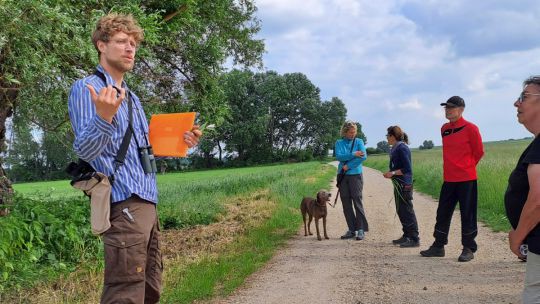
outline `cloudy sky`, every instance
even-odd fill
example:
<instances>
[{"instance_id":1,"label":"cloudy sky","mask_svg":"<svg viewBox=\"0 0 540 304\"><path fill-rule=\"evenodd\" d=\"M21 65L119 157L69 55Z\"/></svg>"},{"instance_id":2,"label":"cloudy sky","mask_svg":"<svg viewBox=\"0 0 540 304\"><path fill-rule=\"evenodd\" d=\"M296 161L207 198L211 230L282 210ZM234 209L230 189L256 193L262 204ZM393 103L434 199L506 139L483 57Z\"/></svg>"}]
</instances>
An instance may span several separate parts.
<instances>
[{"instance_id":1,"label":"cloudy sky","mask_svg":"<svg viewBox=\"0 0 540 304\"><path fill-rule=\"evenodd\" d=\"M408 133L413 147L418 146L428 138L440 146L440 127L445 122L444 111L439 104L455 94L463 97L466 103L464 117L478 125L485 142L531 136L517 121L513 103L520 92L523 80L532 74L540 74L540 6L537 1L513 1L499 0L483 1L455 0L449 1L425 0L257 0L258 16L262 23L262 29L258 36L265 40L267 52L264 57L265 69L281 73L302 72L320 89L323 101L335 96L343 100L348 110L348 119L361 122L369 146L375 146L378 141L385 140L386 128L397 123Z\"/></svg>"}]
</instances>

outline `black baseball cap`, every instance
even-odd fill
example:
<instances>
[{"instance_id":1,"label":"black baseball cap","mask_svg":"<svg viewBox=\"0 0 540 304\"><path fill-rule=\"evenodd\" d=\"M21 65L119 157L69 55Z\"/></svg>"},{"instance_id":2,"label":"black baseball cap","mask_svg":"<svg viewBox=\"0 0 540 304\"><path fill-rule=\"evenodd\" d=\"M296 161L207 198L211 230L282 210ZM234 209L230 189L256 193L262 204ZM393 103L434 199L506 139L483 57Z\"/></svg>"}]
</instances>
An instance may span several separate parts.
<instances>
[{"instance_id":1,"label":"black baseball cap","mask_svg":"<svg viewBox=\"0 0 540 304\"><path fill-rule=\"evenodd\" d=\"M458 96L452 96L445 102L447 103L443 103L439 104L442 106L451 107L465 107L465 104L464 99Z\"/></svg>"}]
</instances>

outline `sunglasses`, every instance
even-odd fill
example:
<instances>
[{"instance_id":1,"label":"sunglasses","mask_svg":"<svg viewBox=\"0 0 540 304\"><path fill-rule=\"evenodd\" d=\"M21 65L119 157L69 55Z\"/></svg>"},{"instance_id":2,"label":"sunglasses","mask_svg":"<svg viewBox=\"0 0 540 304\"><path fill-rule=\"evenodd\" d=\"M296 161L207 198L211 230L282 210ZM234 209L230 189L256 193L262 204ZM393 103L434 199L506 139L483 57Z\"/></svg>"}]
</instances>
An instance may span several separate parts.
<instances>
[{"instance_id":1,"label":"sunglasses","mask_svg":"<svg viewBox=\"0 0 540 304\"><path fill-rule=\"evenodd\" d=\"M536 96L540 96L540 94L530 93L528 93L522 92L517 99L518 104L522 104L525 100L525 96L529 95Z\"/></svg>"}]
</instances>

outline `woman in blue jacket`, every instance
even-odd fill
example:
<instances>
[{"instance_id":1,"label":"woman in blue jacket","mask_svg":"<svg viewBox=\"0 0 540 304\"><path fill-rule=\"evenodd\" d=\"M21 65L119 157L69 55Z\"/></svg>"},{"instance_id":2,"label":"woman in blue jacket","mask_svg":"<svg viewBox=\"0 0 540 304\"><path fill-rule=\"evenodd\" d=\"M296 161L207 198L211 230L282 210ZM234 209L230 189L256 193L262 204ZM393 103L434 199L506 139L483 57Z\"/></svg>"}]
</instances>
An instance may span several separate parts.
<instances>
[{"instance_id":1,"label":"woman in blue jacket","mask_svg":"<svg viewBox=\"0 0 540 304\"><path fill-rule=\"evenodd\" d=\"M419 247L419 237L418 226L412 202L412 168L411 153L408 147L408 137L399 126L390 126L387 130L387 141L392 147L390 153L389 171L383 174L385 178L391 178L394 186L394 196L396 204L396 210L402 226L403 234L401 238L391 241L402 248Z\"/></svg>"},{"instance_id":2,"label":"woman in blue jacket","mask_svg":"<svg viewBox=\"0 0 540 304\"><path fill-rule=\"evenodd\" d=\"M341 129L341 134L343 138L337 141L335 145L335 154L338 161L339 161L338 172L341 176L338 175L340 192L344 215L348 226L348 231L340 238L344 239L355 238L362 241L364 235L369 229L362 202L363 177L362 174L362 162L366 160L367 156L363 140L356 137L357 133L357 124L349 121L344 123Z\"/></svg>"}]
</instances>

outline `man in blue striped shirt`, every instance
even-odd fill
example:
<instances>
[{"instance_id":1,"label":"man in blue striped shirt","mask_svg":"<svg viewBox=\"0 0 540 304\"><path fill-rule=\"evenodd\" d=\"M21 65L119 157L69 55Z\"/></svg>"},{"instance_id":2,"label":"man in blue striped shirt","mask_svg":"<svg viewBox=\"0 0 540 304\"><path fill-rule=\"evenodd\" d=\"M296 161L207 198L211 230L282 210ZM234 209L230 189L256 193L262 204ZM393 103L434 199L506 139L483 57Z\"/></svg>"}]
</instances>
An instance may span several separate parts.
<instances>
[{"instance_id":1,"label":"man in blue striped shirt","mask_svg":"<svg viewBox=\"0 0 540 304\"><path fill-rule=\"evenodd\" d=\"M162 261L159 242L159 225L156 211L157 197L156 174L144 172L138 152L139 145L145 146L148 142L148 125L139 98L131 91L123 80L124 74L132 70L138 45L143 39L143 31L131 15L121 15L113 13L100 18L91 39L99 55L99 63L96 74L77 80L72 87L68 105L70 118L75 135L74 148L80 158L90 163L95 170L109 176L114 175L111 198L111 227L103 235L105 258L104 287L100 303L159 303L161 288ZM123 165L116 172L114 162L129 123L128 102L130 98L133 104L132 115L133 136L128 147ZM193 131L184 133L185 142L191 147L197 144L201 133L196 126ZM105 79L97 76L101 72Z\"/></svg>"}]
</instances>

